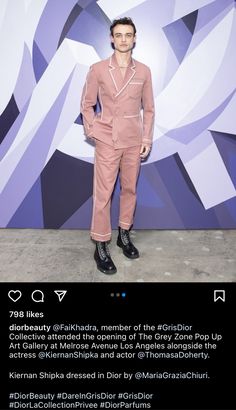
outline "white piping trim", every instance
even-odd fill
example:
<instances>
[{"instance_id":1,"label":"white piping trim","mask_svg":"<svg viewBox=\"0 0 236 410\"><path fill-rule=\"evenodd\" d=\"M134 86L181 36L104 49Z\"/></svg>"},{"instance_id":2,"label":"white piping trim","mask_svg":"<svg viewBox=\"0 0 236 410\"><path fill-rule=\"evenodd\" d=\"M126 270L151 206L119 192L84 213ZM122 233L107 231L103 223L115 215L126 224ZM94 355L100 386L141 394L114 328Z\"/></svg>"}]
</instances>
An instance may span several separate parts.
<instances>
[{"instance_id":1,"label":"white piping trim","mask_svg":"<svg viewBox=\"0 0 236 410\"><path fill-rule=\"evenodd\" d=\"M130 82L130 81L133 77L134 76L136 71L135 70L136 65L135 64L134 60L132 58L132 66L130 68L133 72L132 76L129 79L126 83L121 89L115 96L117 98L124 89ZM118 90L118 88L112 73L113 70L117 68L112 64L112 56L111 56L109 62L109 66L112 68L108 70L110 71L109 72L111 76L111 77L116 89L117 92Z\"/></svg>"},{"instance_id":2,"label":"white piping trim","mask_svg":"<svg viewBox=\"0 0 236 410\"><path fill-rule=\"evenodd\" d=\"M102 121L103 113L103 105L101 95L101 87L99 87L99 93L98 91L99 95L99 99L101 107L101 119Z\"/></svg>"},{"instance_id":3,"label":"white piping trim","mask_svg":"<svg viewBox=\"0 0 236 410\"><path fill-rule=\"evenodd\" d=\"M90 235L95 235L103 237L112 235L111 234L111 233L104 234L100 234L95 232L93 232L94 225L95 213L96 195L97 190L97 186L96 169L96 156L95 154L94 167L94 186L93 203L93 209L92 214L93 212L91 227ZM96 148L95 149L96 151Z\"/></svg>"},{"instance_id":4,"label":"white piping trim","mask_svg":"<svg viewBox=\"0 0 236 410\"><path fill-rule=\"evenodd\" d=\"M84 110L85 101L85 97L87 93L87 79L86 77L85 86L85 90L82 102L82 107Z\"/></svg>"},{"instance_id":5,"label":"white piping trim","mask_svg":"<svg viewBox=\"0 0 236 410\"><path fill-rule=\"evenodd\" d=\"M139 117L140 115L141 114L138 114L134 115L124 115L123 119L124 118L130 118Z\"/></svg>"},{"instance_id":6,"label":"white piping trim","mask_svg":"<svg viewBox=\"0 0 236 410\"><path fill-rule=\"evenodd\" d=\"M82 101L82 108L84 111L85 105L85 101L88 90L88 75L87 75L85 83L85 90ZM82 112L83 118L83 123L85 127L85 130L87 127L88 131L90 131L88 130L92 127L91 126L86 119L83 114ZM92 69L92 67L90 67L89 74ZM93 122L95 118L96 117L94 117ZM91 134L87 135L88 136Z\"/></svg>"},{"instance_id":7,"label":"white piping trim","mask_svg":"<svg viewBox=\"0 0 236 410\"><path fill-rule=\"evenodd\" d=\"M118 97L120 94L127 86L130 82L130 80L134 77L135 73L135 71L131 66L131 70L133 71L132 75L126 83L116 95L115 97Z\"/></svg>"},{"instance_id":8,"label":"white piping trim","mask_svg":"<svg viewBox=\"0 0 236 410\"><path fill-rule=\"evenodd\" d=\"M129 225L128 226L132 224L128 223L126 223L120 220L119 219L119 223L121 223L125 225Z\"/></svg>"},{"instance_id":9,"label":"white piping trim","mask_svg":"<svg viewBox=\"0 0 236 410\"><path fill-rule=\"evenodd\" d=\"M110 56L109 62L109 66L113 68L115 68L112 64L112 56Z\"/></svg>"},{"instance_id":10,"label":"white piping trim","mask_svg":"<svg viewBox=\"0 0 236 410\"><path fill-rule=\"evenodd\" d=\"M92 219L91 228L92 230L94 226L95 210L96 194L96 190L97 186L96 181L96 154L95 156L94 163L94 167L93 188L94 192L93 195L93 202ZM95 150L96 152L96 148L95 146Z\"/></svg>"},{"instance_id":11,"label":"white piping trim","mask_svg":"<svg viewBox=\"0 0 236 410\"><path fill-rule=\"evenodd\" d=\"M111 232L107 234L99 234L95 232L93 232L91 231L92 236L93 235L102 236L102 237L111 235Z\"/></svg>"},{"instance_id":12,"label":"white piping trim","mask_svg":"<svg viewBox=\"0 0 236 410\"><path fill-rule=\"evenodd\" d=\"M143 85L145 83L143 82L130 82L130 84L136 84Z\"/></svg>"},{"instance_id":13,"label":"white piping trim","mask_svg":"<svg viewBox=\"0 0 236 410\"><path fill-rule=\"evenodd\" d=\"M112 70L116 69L115 68L115 67L111 69L109 69L109 74L110 72L111 77L116 89L117 92L118 90L118 88L112 73Z\"/></svg>"}]
</instances>

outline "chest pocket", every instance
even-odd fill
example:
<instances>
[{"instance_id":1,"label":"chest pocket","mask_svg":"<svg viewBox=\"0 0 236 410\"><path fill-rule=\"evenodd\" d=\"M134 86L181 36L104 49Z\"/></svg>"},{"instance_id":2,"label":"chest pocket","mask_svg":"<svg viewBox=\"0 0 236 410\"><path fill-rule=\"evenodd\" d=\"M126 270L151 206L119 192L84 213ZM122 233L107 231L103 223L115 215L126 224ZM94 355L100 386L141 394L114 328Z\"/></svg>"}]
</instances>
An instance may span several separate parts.
<instances>
[{"instance_id":1,"label":"chest pocket","mask_svg":"<svg viewBox=\"0 0 236 410\"><path fill-rule=\"evenodd\" d=\"M140 98L141 100L143 86L144 82L141 80L134 80L130 82L128 86L128 93L130 97L136 99Z\"/></svg>"}]
</instances>

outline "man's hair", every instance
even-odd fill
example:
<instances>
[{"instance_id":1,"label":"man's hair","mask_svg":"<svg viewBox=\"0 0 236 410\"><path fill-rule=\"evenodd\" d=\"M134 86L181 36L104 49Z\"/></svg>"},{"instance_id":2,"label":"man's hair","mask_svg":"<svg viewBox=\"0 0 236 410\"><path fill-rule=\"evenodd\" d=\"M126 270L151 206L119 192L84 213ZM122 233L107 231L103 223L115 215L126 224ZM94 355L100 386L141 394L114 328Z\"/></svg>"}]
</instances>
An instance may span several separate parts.
<instances>
[{"instance_id":1,"label":"man's hair","mask_svg":"<svg viewBox=\"0 0 236 410\"><path fill-rule=\"evenodd\" d=\"M119 19L115 19L112 23L110 27L110 32L113 37L113 30L116 25L121 24L126 25L130 25L132 26L134 31L134 36L136 33L136 29L135 25L130 17L123 17Z\"/></svg>"}]
</instances>

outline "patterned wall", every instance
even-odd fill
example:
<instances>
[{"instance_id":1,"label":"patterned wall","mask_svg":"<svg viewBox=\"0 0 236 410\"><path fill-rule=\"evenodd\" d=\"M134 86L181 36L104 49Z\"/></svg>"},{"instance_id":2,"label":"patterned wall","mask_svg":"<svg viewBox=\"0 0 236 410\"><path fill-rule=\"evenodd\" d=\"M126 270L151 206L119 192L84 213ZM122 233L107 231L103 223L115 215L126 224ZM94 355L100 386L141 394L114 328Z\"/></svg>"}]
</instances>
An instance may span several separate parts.
<instances>
[{"instance_id":1,"label":"patterned wall","mask_svg":"<svg viewBox=\"0 0 236 410\"><path fill-rule=\"evenodd\" d=\"M112 52L109 40L109 21L119 16L131 16L136 23L138 34L133 56L151 67L153 77L156 111L154 142L151 155L142 166L138 184L138 203L136 211L135 228L185 229L194 228L236 228L236 92L236 46L236 4L234 0L120 0L115 2L108 0L1 0L0 19L0 143L0 227L67 228L89 228L92 205L93 145L85 139L79 110L81 93L88 69L91 64L109 56ZM117 225L119 188L117 183L112 207L113 227Z\"/></svg>"}]
</instances>

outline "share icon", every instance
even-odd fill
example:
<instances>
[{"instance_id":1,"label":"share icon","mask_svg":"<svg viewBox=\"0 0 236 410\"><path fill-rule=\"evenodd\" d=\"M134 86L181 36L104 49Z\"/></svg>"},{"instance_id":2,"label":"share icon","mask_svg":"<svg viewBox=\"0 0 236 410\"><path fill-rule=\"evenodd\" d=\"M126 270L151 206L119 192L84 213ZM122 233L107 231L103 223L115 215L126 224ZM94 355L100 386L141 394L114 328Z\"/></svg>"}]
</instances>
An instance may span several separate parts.
<instances>
[{"instance_id":1,"label":"share icon","mask_svg":"<svg viewBox=\"0 0 236 410\"><path fill-rule=\"evenodd\" d=\"M60 303L66 294L68 292L66 291L68 290L54 290L54 292L58 297Z\"/></svg>"}]
</instances>

